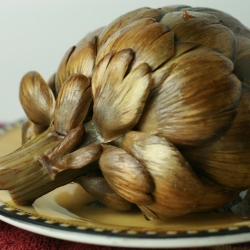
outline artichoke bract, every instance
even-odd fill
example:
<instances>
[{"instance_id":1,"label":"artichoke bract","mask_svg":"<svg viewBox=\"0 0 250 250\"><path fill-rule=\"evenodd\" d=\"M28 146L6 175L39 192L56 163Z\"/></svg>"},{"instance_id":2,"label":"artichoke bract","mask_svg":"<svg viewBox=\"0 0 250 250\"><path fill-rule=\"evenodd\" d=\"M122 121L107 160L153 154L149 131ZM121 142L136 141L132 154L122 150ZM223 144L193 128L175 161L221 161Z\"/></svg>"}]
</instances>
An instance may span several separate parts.
<instances>
[{"instance_id":1,"label":"artichoke bract","mask_svg":"<svg viewBox=\"0 0 250 250\"><path fill-rule=\"evenodd\" d=\"M157 9L141 8L125 14L104 27L89 34L66 52L57 70L47 83L38 72L29 72L22 78L20 88L20 101L27 116L22 129L22 146L12 153L0 159L0 189L8 190L14 202L20 205L30 205L39 197L67 183L75 182L96 199L111 208L126 211L136 207L150 220L182 215L193 212L210 211L232 202L240 193L250 189L250 30L230 15L217 10L205 8L194 8L182 5L162 7ZM231 208L236 215L245 218L250 218L250 197L248 193L243 200Z\"/></svg>"}]
</instances>

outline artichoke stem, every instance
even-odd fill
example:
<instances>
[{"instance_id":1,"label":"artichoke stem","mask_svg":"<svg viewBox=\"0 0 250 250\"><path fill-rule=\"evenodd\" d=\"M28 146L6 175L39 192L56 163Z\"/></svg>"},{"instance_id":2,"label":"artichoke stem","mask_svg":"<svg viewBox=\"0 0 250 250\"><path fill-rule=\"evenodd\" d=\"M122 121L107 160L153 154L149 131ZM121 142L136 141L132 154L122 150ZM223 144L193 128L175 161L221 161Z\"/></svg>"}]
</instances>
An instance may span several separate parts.
<instances>
[{"instance_id":1,"label":"artichoke stem","mask_svg":"<svg viewBox=\"0 0 250 250\"><path fill-rule=\"evenodd\" d=\"M82 139L84 132L83 125L71 130L66 136L59 135L54 129L52 125L48 130L21 147L21 149L15 151L9 155L1 158L0 161L0 189L4 190L8 190L14 202L19 205L30 205L38 198L56 188L69 183L90 169L87 168L71 169L64 169L64 172L57 168L57 162L60 162L61 158L63 157L77 146ZM88 163L95 161L98 156L100 149L96 148L98 155L88 160Z\"/></svg>"},{"instance_id":2,"label":"artichoke stem","mask_svg":"<svg viewBox=\"0 0 250 250\"><path fill-rule=\"evenodd\" d=\"M33 192L40 186L44 186L49 181L51 181L52 177L50 171L45 167L41 167L38 163L38 159L40 155L54 147L56 145L61 141L63 137L58 135L55 131L51 131L51 129L49 129L43 133L39 136L39 140L36 138L27 143L29 145L24 145L19 149L8 155L0 159L0 189L5 190L9 190L13 200L19 204L27 203L34 196ZM20 202L18 201L20 196Z\"/></svg>"},{"instance_id":3,"label":"artichoke stem","mask_svg":"<svg viewBox=\"0 0 250 250\"><path fill-rule=\"evenodd\" d=\"M0 158L0 189L7 189L13 186L15 182L22 182L25 177L24 175L29 173L32 169L31 164L34 160L34 158L39 156L44 152L54 147L54 146L63 138L54 133L49 129L40 135L39 136L39 140L35 139L27 143L27 145L24 145L12 153L4 157Z\"/></svg>"}]
</instances>

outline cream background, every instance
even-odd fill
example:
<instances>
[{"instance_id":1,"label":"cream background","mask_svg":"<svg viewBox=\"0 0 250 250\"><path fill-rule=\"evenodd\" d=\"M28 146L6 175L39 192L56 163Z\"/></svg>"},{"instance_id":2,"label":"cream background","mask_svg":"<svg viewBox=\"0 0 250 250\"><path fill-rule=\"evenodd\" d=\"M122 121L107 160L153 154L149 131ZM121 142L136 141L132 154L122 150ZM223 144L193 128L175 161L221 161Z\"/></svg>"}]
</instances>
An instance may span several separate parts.
<instances>
[{"instance_id":1,"label":"cream background","mask_svg":"<svg viewBox=\"0 0 250 250\"><path fill-rule=\"evenodd\" d=\"M219 0L188 0L190 1L179 0L80 0L0 0L0 122L13 122L24 117L25 115L19 103L18 94L19 84L22 77L26 72L33 70L37 71L47 80L56 70L62 57L68 48L75 44L87 33L99 27L104 26L120 15L136 8L143 7L159 7L176 4L183 4L193 6L198 6L215 8L226 12L234 16L247 26L250 27L250 18L249 14L250 4L250 0L229 0L225 1Z\"/></svg>"}]
</instances>

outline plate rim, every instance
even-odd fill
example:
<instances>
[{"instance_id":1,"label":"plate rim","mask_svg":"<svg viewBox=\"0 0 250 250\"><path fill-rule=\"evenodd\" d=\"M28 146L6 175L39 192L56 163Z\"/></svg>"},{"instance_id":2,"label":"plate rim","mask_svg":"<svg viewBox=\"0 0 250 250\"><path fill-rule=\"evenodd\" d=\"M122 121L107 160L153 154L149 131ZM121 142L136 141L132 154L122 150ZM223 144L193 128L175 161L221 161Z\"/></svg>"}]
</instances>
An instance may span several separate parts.
<instances>
[{"instance_id":1,"label":"plate rim","mask_svg":"<svg viewBox=\"0 0 250 250\"><path fill-rule=\"evenodd\" d=\"M30 232L57 239L80 243L116 247L128 247L159 248L204 247L242 243L248 242L250 237L250 227L248 232L231 231L231 234L212 234L209 236L198 236L195 234L190 234L189 237L176 237L174 236L167 238L138 237L138 235L131 235L123 236L115 234L105 234L105 233L92 230L88 231L83 230L78 232L74 231L69 231L67 227L63 227L53 226L49 224L42 223L38 224L33 220L23 220L24 215L8 216L4 214L0 206L0 220L11 225Z\"/></svg>"},{"instance_id":2,"label":"plate rim","mask_svg":"<svg viewBox=\"0 0 250 250\"><path fill-rule=\"evenodd\" d=\"M38 218L32 218L32 215L16 207L12 207L8 204L2 201L0 195L0 220L22 229L42 235L54 238L88 244L123 247L134 247L153 248L151 247L164 248L199 247L228 244L233 244L250 242L250 225L236 225L235 227L229 228L205 230L189 231L186 230L177 232L169 231L164 234L154 233L153 231L139 232L120 231L116 232L113 230L101 230L97 228L82 228L72 224L62 223L58 220L50 224L46 222L46 218L41 216ZM0 138L9 131L20 126L24 120L20 120L18 121L0 128Z\"/></svg>"}]
</instances>

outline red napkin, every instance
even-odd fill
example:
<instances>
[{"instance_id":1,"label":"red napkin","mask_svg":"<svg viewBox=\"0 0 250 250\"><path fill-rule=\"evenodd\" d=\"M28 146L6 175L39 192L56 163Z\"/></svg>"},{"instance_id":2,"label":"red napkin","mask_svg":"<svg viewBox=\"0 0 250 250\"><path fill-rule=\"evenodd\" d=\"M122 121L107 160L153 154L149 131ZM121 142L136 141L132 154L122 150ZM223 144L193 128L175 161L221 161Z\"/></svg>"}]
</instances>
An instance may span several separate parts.
<instances>
[{"instance_id":1,"label":"red napkin","mask_svg":"<svg viewBox=\"0 0 250 250\"><path fill-rule=\"evenodd\" d=\"M86 244L78 243L56 239L40 235L17 228L1 221L0 222L0 249L3 250L115 250L115 249L119 250L144 249L142 248L124 248L95 245ZM191 250L246 250L250 249L250 242L245 244L229 245L209 247L197 248L188 248ZM185 250L179 248L175 250ZM148 250L157 250L152 248Z\"/></svg>"}]
</instances>

